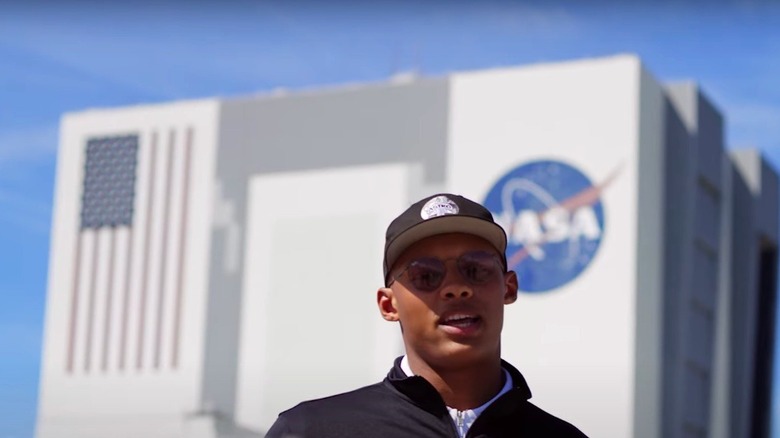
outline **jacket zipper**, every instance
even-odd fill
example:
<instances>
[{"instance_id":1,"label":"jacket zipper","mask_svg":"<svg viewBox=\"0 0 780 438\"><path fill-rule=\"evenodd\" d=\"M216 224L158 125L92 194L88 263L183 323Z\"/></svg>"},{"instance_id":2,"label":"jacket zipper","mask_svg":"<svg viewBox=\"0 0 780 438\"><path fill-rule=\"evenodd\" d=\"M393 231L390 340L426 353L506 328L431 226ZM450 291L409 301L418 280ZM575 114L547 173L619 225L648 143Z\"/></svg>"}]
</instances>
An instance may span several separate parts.
<instances>
[{"instance_id":1,"label":"jacket zipper","mask_svg":"<svg viewBox=\"0 0 780 438\"><path fill-rule=\"evenodd\" d=\"M464 438L463 429L463 412L459 410L456 412L457 424L457 431L460 438Z\"/></svg>"}]
</instances>

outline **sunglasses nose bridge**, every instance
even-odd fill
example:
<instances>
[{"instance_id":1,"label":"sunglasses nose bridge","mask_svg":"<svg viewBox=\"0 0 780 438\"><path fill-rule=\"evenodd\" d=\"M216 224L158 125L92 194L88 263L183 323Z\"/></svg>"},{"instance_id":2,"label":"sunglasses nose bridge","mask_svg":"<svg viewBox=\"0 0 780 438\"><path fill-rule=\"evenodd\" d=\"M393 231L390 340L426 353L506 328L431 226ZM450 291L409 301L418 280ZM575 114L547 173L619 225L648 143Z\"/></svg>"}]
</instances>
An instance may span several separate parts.
<instances>
[{"instance_id":1,"label":"sunglasses nose bridge","mask_svg":"<svg viewBox=\"0 0 780 438\"><path fill-rule=\"evenodd\" d=\"M439 290L442 297L446 299L459 298L469 298L474 295L474 292L472 282L455 266L450 266L449 265Z\"/></svg>"}]
</instances>

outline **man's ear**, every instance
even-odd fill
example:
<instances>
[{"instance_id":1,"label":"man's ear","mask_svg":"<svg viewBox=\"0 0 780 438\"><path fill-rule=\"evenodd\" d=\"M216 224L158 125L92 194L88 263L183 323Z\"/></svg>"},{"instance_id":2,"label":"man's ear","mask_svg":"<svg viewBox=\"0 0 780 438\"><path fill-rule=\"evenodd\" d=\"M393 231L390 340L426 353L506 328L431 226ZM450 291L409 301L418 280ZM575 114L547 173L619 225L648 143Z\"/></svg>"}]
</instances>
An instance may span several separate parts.
<instances>
[{"instance_id":1,"label":"man's ear","mask_svg":"<svg viewBox=\"0 0 780 438\"><path fill-rule=\"evenodd\" d=\"M383 318L388 321L394 322L399 320L392 289L388 287L384 287L377 290L377 304L380 312Z\"/></svg>"},{"instance_id":2,"label":"man's ear","mask_svg":"<svg viewBox=\"0 0 780 438\"><path fill-rule=\"evenodd\" d=\"M504 304L509 304L513 303L517 300L518 290L518 281L517 274L513 271L509 271L504 275L505 289L504 300Z\"/></svg>"}]
</instances>

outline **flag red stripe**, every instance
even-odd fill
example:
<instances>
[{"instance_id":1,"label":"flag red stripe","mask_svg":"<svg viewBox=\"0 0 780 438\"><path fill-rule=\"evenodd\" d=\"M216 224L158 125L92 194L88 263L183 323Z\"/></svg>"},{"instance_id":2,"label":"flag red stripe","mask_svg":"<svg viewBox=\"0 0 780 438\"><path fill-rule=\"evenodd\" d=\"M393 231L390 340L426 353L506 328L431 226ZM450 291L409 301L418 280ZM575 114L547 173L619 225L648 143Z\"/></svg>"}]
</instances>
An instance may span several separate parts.
<instances>
[{"instance_id":1,"label":"flag red stripe","mask_svg":"<svg viewBox=\"0 0 780 438\"><path fill-rule=\"evenodd\" d=\"M66 361L66 369L68 373L72 373L74 364L74 355L76 328L76 322L78 315L78 307L80 282L81 256L81 241L84 235L79 231L76 236L76 240L74 252L74 272L70 303L71 307L70 312L70 317L68 333L68 343Z\"/></svg>"},{"instance_id":2,"label":"flag red stripe","mask_svg":"<svg viewBox=\"0 0 780 438\"><path fill-rule=\"evenodd\" d=\"M186 139L184 153L184 171L182 189L182 201L181 216L179 232L179 253L177 270L174 319L172 349L172 367L177 369L179 357L179 342L181 318L181 313L183 289L183 277L186 253L186 233L188 212L191 151L193 136L192 128L188 128L186 135Z\"/></svg>"},{"instance_id":3,"label":"flag red stripe","mask_svg":"<svg viewBox=\"0 0 780 438\"><path fill-rule=\"evenodd\" d=\"M95 297L97 286L97 265L99 258L99 233L96 229L94 232L92 262L90 268L91 272L90 289L88 300L87 316L86 335L86 345L84 355L84 369L86 373L91 369L91 360L93 333L95 305Z\"/></svg>"},{"instance_id":4,"label":"flag red stripe","mask_svg":"<svg viewBox=\"0 0 780 438\"><path fill-rule=\"evenodd\" d=\"M109 341L111 329L112 316L111 313L113 297L114 258L116 234L117 230L116 227L111 227L110 232L109 258L107 274L108 276L108 282L106 290L106 299L104 312L103 342L102 351L102 358L101 367L103 371L107 371L110 344Z\"/></svg>"},{"instance_id":5,"label":"flag red stripe","mask_svg":"<svg viewBox=\"0 0 780 438\"><path fill-rule=\"evenodd\" d=\"M131 270L132 266L133 229L131 226L128 230L126 268L123 289L123 300L120 335L119 354L119 366L120 370L123 370L125 366L126 352L127 330L129 306Z\"/></svg>"},{"instance_id":6,"label":"flag red stripe","mask_svg":"<svg viewBox=\"0 0 780 438\"><path fill-rule=\"evenodd\" d=\"M157 316L156 319L156 330L154 356L154 367L159 369L160 363L163 321L165 298L165 280L169 263L167 255L168 246L169 222L171 199L173 167L174 159L175 131L171 130L169 135L168 156L167 170L165 186L165 196L163 200L163 231L161 239L161 269L159 281Z\"/></svg>"},{"instance_id":7,"label":"flag red stripe","mask_svg":"<svg viewBox=\"0 0 780 438\"><path fill-rule=\"evenodd\" d=\"M146 298L147 294L147 284L149 265L149 252L151 236L153 214L153 204L155 172L155 159L157 152L157 132L152 134L152 141L150 151L149 180L149 186L147 192L147 198L146 225L144 241L144 249L142 250L143 260L143 266L140 286L139 315L136 360L136 368L141 369L143 362L145 327Z\"/></svg>"}]
</instances>

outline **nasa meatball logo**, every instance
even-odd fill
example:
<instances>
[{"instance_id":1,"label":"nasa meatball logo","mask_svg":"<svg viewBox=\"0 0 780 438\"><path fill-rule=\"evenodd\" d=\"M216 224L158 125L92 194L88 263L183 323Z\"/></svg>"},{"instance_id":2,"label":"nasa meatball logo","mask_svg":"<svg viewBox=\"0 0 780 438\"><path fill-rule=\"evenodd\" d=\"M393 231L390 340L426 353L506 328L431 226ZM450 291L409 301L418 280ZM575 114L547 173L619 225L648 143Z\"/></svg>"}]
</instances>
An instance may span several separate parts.
<instances>
[{"instance_id":1,"label":"nasa meatball logo","mask_svg":"<svg viewBox=\"0 0 780 438\"><path fill-rule=\"evenodd\" d=\"M554 290L574 280L589 266L598 252L605 230L605 217L601 197L602 191L614 177L614 173L599 185L595 185L587 176L574 167L560 161L535 161L517 167L498 180L486 196L485 204L496 220L505 230L508 236L507 257L508 268L518 273L520 291L536 293Z\"/></svg>"}]
</instances>

